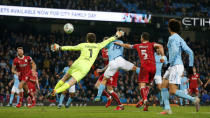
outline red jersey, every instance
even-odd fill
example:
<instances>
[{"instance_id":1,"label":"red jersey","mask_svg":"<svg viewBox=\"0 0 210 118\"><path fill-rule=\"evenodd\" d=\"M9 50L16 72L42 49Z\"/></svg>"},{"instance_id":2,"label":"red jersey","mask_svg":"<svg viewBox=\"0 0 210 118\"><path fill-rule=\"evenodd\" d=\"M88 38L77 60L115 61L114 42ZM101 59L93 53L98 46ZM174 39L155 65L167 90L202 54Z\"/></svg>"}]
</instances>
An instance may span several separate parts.
<instances>
[{"instance_id":1,"label":"red jersey","mask_svg":"<svg viewBox=\"0 0 210 118\"><path fill-rule=\"evenodd\" d=\"M109 60L108 59L108 53L107 49L103 48L101 52L102 52L102 55L104 62L105 65L108 65Z\"/></svg>"},{"instance_id":2,"label":"red jersey","mask_svg":"<svg viewBox=\"0 0 210 118\"><path fill-rule=\"evenodd\" d=\"M31 75L30 80L34 82L35 82L38 76L38 73L36 71L35 76Z\"/></svg>"},{"instance_id":3,"label":"red jersey","mask_svg":"<svg viewBox=\"0 0 210 118\"><path fill-rule=\"evenodd\" d=\"M145 43L136 44L132 47L135 48L137 50L140 60L141 64L141 68L142 67L148 66L148 64L156 66L155 65L155 59L154 54L155 50L154 45L156 43L152 42L147 42Z\"/></svg>"},{"instance_id":4,"label":"red jersey","mask_svg":"<svg viewBox=\"0 0 210 118\"><path fill-rule=\"evenodd\" d=\"M17 72L20 72L20 77L23 76L25 76L31 73L31 64L30 64L32 60L33 59L29 56L23 56L23 58L16 57L13 62L13 65L16 66Z\"/></svg>"},{"instance_id":5,"label":"red jersey","mask_svg":"<svg viewBox=\"0 0 210 118\"><path fill-rule=\"evenodd\" d=\"M189 80L190 84L189 88L198 88L198 80L200 77L198 73L195 74L192 75L192 77L191 75L189 79L190 81Z\"/></svg>"}]
</instances>

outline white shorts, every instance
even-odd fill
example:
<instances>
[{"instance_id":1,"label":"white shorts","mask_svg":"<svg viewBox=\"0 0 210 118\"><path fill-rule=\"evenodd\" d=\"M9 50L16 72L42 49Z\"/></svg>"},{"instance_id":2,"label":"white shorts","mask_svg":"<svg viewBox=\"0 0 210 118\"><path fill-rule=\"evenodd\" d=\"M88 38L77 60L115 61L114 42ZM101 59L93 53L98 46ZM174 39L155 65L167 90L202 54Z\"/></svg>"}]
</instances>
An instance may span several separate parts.
<instances>
[{"instance_id":1,"label":"white shorts","mask_svg":"<svg viewBox=\"0 0 210 118\"><path fill-rule=\"evenodd\" d=\"M157 75L154 77L155 83L156 84L162 84L162 76Z\"/></svg>"},{"instance_id":2,"label":"white shorts","mask_svg":"<svg viewBox=\"0 0 210 118\"><path fill-rule=\"evenodd\" d=\"M182 65L174 65L176 66L169 67L167 71L165 73L163 77L163 78L168 79L170 84L181 84L181 77L184 71L184 66Z\"/></svg>"},{"instance_id":3,"label":"white shorts","mask_svg":"<svg viewBox=\"0 0 210 118\"><path fill-rule=\"evenodd\" d=\"M109 78L113 76L116 72L117 71L120 69L127 71L133 70L132 69L134 65L134 64L126 60L120 56L121 57L118 57L113 60L109 62L108 67L105 72L104 75L106 78Z\"/></svg>"},{"instance_id":4,"label":"white shorts","mask_svg":"<svg viewBox=\"0 0 210 118\"><path fill-rule=\"evenodd\" d=\"M69 88L69 93L75 93L76 89L75 91L75 85L73 85L73 86Z\"/></svg>"},{"instance_id":5,"label":"white shorts","mask_svg":"<svg viewBox=\"0 0 210 118\"><path fill-rule=\"evenodd\" d=\"M20 92L19 89L17 87L13 86L11 91L14 93L20 94L18 93Z\"/></svg>"},{"instance_id":6,"label":"white shorts","mask_svg":"<svg viewBox=\"0 0 210 118\"><path fill-rule=\"evenodd\" d=\"M188 94L188 90L186 89L185 90L181 90L186 94Z\"/></svg>"}]
</instances>

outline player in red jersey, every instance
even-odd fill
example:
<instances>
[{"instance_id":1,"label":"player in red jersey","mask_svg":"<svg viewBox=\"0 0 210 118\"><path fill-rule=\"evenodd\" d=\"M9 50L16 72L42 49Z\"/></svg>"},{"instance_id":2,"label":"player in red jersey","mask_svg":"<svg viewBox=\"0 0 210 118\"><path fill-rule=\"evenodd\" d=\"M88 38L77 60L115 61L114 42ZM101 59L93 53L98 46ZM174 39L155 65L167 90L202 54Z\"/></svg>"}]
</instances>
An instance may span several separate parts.
<instances>
[{"instance_id":1,"label":"player in red jersey","mask_svg":"<svg viewBox=\"0 0 210 118\"><path fill-rule=\"evenodd\" d=\"M149 92L149 88L148 85L153 81L156 71L156 64L154 55L155 49L159 49L160 51L161 57L162 55L160 62L164 63L164 50L162 45L153 42L149 42L150 38L150 37L149 33L145 32L143 32L141 36L141 43L139 44L132 45L128 44L124 44L116 43L115 44L119 45L125 48L132 49L136 49L138 53L140 60L141 64L140 71L138 79L140 91L141 97L142 95L143 100L141 100L136 104L142 104L143 102L144 107L143 111L148 111L148 106L147 97Z\"/></svg>"},{"instance_id":2,"label":"player in red jersey","mask_svg":"<svg viewBox=\"0 0 210 118\"><path fill-rule=\"evenodd\" d=\"M40 89L38 79L38 73L36 72L34 76L32 75L30 76L28 81L27 82L28 90L30 94L29 95L30 98L28 100L28 106L29 108L35 106L36 102L35 93L36 95L36 84L39 91Z\"/></svg>"},{"instance_id":3,"label":"player in red jersey","mask_svg":"<svg viewBox=\"0 0 210 118\"><path fill-rule=\"evenodd\" d=\"M189 88L189 92L191 96L193 93L197 96L199 95L198 86L198 81L202 86L203 84L201 80L200 81L200 76L197 72L196 74L196 69L197 68L193 67L193 75L190 76L189 81L190 85Z\"/></svg>"},{"instance_id":4,"label":"player in red jersey","mask_svg":"<svg viewBox=\"0 0 210 118\"><path fill-rule=\"evenodd\" d=\"M19 78L20 82L19 85L19 89L22 90L24 88L27 93L28 89L28 88L26 83L31 75L35 75L36 69L36 65L35 63L30 56L24 56L24 52L22 47L18 47L17 50L17 55L18 55L13 61L12 69L11 70L13 74L17 74ZM23 91L20 91L20 100L16 107L18 108L22 106L23 96Z\"/></svg>"},{"instance_id":5,"label":"player in red jersey","mask_svg":"<svg viewBox=\"0 0 210 118\"><path fill-rule=\"evenodd\" d=\"M117 87L117 83L119 72L117 71L114 75L114 76L110 78L107 82L106 87L107 85L108 93L105 89L103 92L103 96L104 95L106 96L108 101L107 100L106 108L110 106L112 101L112 96L118 104L121 105L120 99L119 98L117 94L117 93L114 92L114 87ZM102 55L104 62L105 66L103 69L99 69L96 71L100 72L104 72L106 69L109 61L108 58L108 53L106 48L103 48L102 51ZM98 88L102 80L103 80L104 74L102 74L99 78L95 85L96 88ZM104 40L108 39L108 37L105 37ZM120 110L116 108L115 110Z\"/></svg>"}]
</instances>

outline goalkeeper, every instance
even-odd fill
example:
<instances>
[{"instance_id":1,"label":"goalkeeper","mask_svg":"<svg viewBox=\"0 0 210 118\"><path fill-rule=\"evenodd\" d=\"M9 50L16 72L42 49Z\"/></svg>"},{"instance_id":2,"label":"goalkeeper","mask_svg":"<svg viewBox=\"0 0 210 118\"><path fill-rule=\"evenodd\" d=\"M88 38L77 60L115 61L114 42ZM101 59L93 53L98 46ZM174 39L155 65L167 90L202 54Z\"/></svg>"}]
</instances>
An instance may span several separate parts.
<instances>
[{"instance_id":1,"label":"goalkeeper","mask_svg":"<svg viewBox=\"0 0 210 118\"><path fill-rule=\"evenodd\" d=\"M62 78L63 79L59 80L51 94L51 96L55 96L56 93L60 93L64 91L78 82L82 79L84 78L91 68L97 57L100 50L106 46L108 44L118 38L122 37L124 34L124 32L122 31L117 31L115 36L112 37L100 43L95 43L96 39L96 37L94 33L88 33L86 36L87 43L82 43L75 46L60 46L57 44L55 44L51 45L51 50L54 51L62 50L63 51L81 51L80 57L74 62L67 72Z\"/></svg>"}]
</instances>

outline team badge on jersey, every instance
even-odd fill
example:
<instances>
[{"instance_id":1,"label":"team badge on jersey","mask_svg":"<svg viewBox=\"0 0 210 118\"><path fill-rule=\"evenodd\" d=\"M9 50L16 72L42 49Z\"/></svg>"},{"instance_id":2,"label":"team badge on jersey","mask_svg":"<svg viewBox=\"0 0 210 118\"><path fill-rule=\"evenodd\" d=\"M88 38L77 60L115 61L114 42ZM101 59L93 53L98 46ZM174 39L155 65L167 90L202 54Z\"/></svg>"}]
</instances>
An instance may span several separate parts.
<instances>
[{"instance_id":1,"label":"team badge on jersey","mask_svg":"<svg viewBox=\"0 0 210 118\"><path fill-rule=\"evenodd\" d=\"M25 62L27 62L27 59L25 59Z\"/></svg>"}]
</instances>

